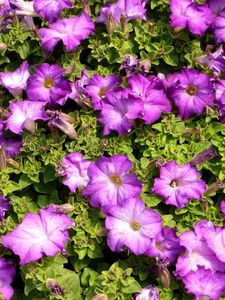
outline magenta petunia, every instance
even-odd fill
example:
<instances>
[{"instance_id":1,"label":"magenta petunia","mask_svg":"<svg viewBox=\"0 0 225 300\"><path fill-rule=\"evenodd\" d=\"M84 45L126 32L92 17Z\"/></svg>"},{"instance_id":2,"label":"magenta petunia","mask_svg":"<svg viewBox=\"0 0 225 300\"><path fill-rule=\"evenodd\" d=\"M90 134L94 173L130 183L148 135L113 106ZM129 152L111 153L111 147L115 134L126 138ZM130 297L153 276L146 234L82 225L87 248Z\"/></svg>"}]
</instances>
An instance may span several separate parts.
<instances>
[{"instance_id":1,"label":"magenta petunia","mask_svg":"<svg viewBox=\"0 0 225 300\"><path fill-rule=\"evenodd\" d=\"M145 251L145 255L152 257L158 257L159 259L164 261L164 265L166 263L167 266L172 264L176 259L178 255L183 249L184 248L180 246L180 242L179 239L176 235L176 233L174 229L167 226L164 226L162 230L155 238L151 239L149 246L146 252Z\"/></svg>"},{"instance_id":2,"label":"magenta petunia","mask_svg":"<svg viewBox=\"0 0 225 300\"><path fill-rule=\"evenodd\" d=\"M64 157L59 164L58 168L58 172L60 176L66 176L66 177L63 181L64 184L69 187L69 188L71 192L75 192L76 188L83 190L87 185L89 181L89 178L87 172L91 164L91 161L87 159L83 159L83 155L81 153L77 152L72 152Z\"/></svg>"},{"instance_id":3,"label":"magenta petunia","mask_svg":"<svg viewBox=\"0 0 225 300\"><path fill-rule=\"evenodd\" d=\"M200 115L205 109L207 105L212 106L213 105L214 93L210 79L210 77L194 69L184 68L181 72L173 75L173 84L169 87L168 91L168 95L174 102L178 108L179 112L177 116L184 119L188 119L191 115L195 114Z\"/></svg>"},{"instance_id":4,"label":"magenta petunia","mask_svg":"<svg viewBox=\"0 0 225 300\"><path fill-rule=\"evenodd\" d=\"M42 28L38 30L38 34L41 40L42 47L47 54L52 52L58 42L61 40L66 48L67 52L74 51L76 47L80 45L81 41L87 38L89 35L94 33L94 29L95 27L93 22L89 16L85 13L82 13L81 16L77 16L70 18L66 18L59 20L54 23L50 24L48 28Z\"/></svg>"},{"instance_id":5,"label":"magenta petunia","mask_svg":"<svg viewBox=\"0 0 225 300\"><path fill-rule=\"evenodd\" d=\"M10 1L8 0L0 0L0 16L3 17L7 17L11 11L12 9L10 5Z\"/></svg>"},{"instance_id":6,"label":"magenta petunia","mask_svg":"<svg viewBox=\"0 0 225 300\"><path fill-rule=\"evenodd\" d=\"M210 8L215 15L217 15L225 8L225 4L224 0L208 0L208 3Z\"/></svg>"},{"instance_id":7,"label":"magenta petunia","mask_svg":"<svg viewBox=\"0 0 225 300\"><path fill-rule=\"evenodd\" d=\"M98 75L99 74L94 74L90 79L87 86L86 86L85 90L88 96L92 98L92 102L95 110L103 109L102 108L102 99L106 97L106 92L111 91L117 87L121 82L121 81L117 76L113 75L112 74L105 78Z\"/></svg>"},{"instance_id":8,"label":"magenta petunia","mask_svg":"<svg viewBox=\"0 0 225 300\"><path fill-rule=\"evenodd\" d=\"M101 7L100 11L100 15L96 20L97 23L104 23L107 27L108 32L113 32L115 28L116 28L120 21L121 14L121 10L116 3L107 3Z\"/></svg>"},{"instance_id":9,"label":"magenta petunia","mask_svg":"<svg viewBox=\"0 0 225 300\"><path fill-rule=\"evenodd\" d=\"M21 97L23 92L23 90L25 90L27 86L27 81L30 76L29 67L29 65L27 61L24 61L20 66L19 68L12 72L1 72L0 75L0 84L6 88L7 88L10 93L15 97Z\"/></svg>"},{"instance_id":10,"label":"magenta petunia","mask_svg":"<svg viewBox=\"0 0 225 300\"><path fill-rule=\"evenodd\" d=\"M19 102L12 102L9 106L9 108L11 112L8 117L6 122L7 126L6 128L13 132L17 134L22 134L24 128L32 132L35 130L35 121L38 120L47 120L47 117L44 111L44 106L43 102L31 101L21 101Z\"/></svg>"},{"instance_id":11,"label":"magenta petunia","mask_svg":"<svg viewBox=\"0 0 225 300\"><path fill-rule=\"evenodd\" d=\"M121 205L125 199L132 197L138 197L142 189L142 185L135 174L131 174L127 173L132 170L132 163L126 156L122 155L113 155L110 157L106 157L102 156L93 164L89 167L88 171L88 175L90 179L89 183L84 191L84 195L90 198L90 203L95 207L100 207L106 214L113 205Z\"/></svg>"},{"instance_id":12,"label":"magenta petunia","mask_svg":"<svg viewBox=\"0 0 225 300\"><path fill-rule=\"evenodd\" d=\"M16 272L15 268L12 263L8 261L1 257L0 260L0 298L1 296L4 297L0 299L6 300L10 300L12 297L14 292L13 289L10 284L11 284L16 274Z\"/></svg>"},{"instance_id":13,"label":"magenta petunia","mask_svg":"<svg viewBox=\"0 0 225 300\"><path fill-rule=\"evenodd\" d=\"M139 255L144 254L147 249L149 245L150 239L155 237L162 229L162 219L160 214L151 209L146 209L143 201L135 198L129 197L129 199L125 200L121 205L112 207L109 211L105 221L105 226L109 231L108 235L107 240L108 245L112 251L118 252L126 248L132 251L135 255Z\"/></svg>"},{"instance_id":14,"label":"magenta petunia","mask_svg":"<svg viewBox=\"0 0 225 300\"><path fill-rule=\"evenodd\" d=\"M65 103L67 96L71 91L70 85L68 81L64 79L63 74L63 69L57 65L51 65L44 63L35 68L34 74L28 79L27 86L27 93L29 100L36 101L41 101L48 104L50 106L54 106L57 104L63 105Z\"/></svg>"},{"instance_id":15,"label":"magenta petunia","mask_svg":"<svg viewBox=\"0 0 225 300\"><path fill-rule=\"evenodd\" d=\"M200 179L200 174L194 166L193 168L190 164L186 164L180 167L175 161L170 161L160 168L160 177L154 180L154 185L152 189L152 192L160 196L164 199L166 204L170 204L174 205L179 209L187 205L187 204L191 198L200 199L202 195L206 190L206 185L204 181Z\"/></svg>"},{"instance_id":16,"label":"magenta petunia","mask_svg":"<svg viewBox=\"0 0 225 300\"><path fill-rule=\"evenodd\" d=\"M144 7L145 2L143 4L141 0L118 0L116 4L120 9L121 11L121 15L125 17L127 21L134 19L141 19L147 21L146 10Z\"/></svg>"},{"instance_id":17,"label":"magenta petunia","mask_svg":"<svg viewBox=\"0 0 225 300\"><path fill-rule=\"evenodd\" d=\"M207 235L205 237L206 242L208 247L213 251L214 251L216 255L221 262L225 263L225 228L218 227L214 230L207 231Z\"/></svg>"},{"instance_id":18,"label":"magenta petunia","mask_svg":"<svg viewBox=\"0 0 225 300\"><path fill-rule=\"evenodd\" d=\"M213 26L215 38L218 43L225 42L225 9L224 7L223 12L222 10L218 16L217 15L214 22L214 26Z\"/></svg>"},{"instance_id":19,"label":"magenta petunia","mask_svg":"<svg viewBox=\"0 0 225 300\"><path fill-rule=\"evenodd\" d=\"M134 96L130 94L128 89L117 88L116 90L106 93L106 97L102 101L102 108L101 112L98 117L98 121L102 124L103 128L103 135L108 135L112 131L116 131L120 135L130 132L133 124L133 120L139 117L140 112L143 106L143 101Z\"/></svg>"},{"instance_id":20,"label":"magenta petunia","mask_svg":"<svg viewBox=\"0 0 225 300\"><path fill-rule=\"evenodd\" d=\"M225 292L225 284L224 286L225 278L225 274L217 272L213 272L213 271L209 269L205 269L204 267L199 267L196 271L192 271L188 273L185 277L181 278L188 292L195 295L195 300L202 300L206 299L211 300L217 300L221 299L221 297Z\"/></svg>"},{"instance_id":21,"label":"magenta petunia","mask_svg":"<svg viewBox=\"0 0 225 300\"><path fill-rule=\"evenodd\" d=\"M213 21L214 20L214 16L207 3L201 4L203 5L198 5L191 0L170 0L170 6L171 12L172 12L170 17L171 19L170 25L173 27L180 29L188 27L191 33L201 35L203 35L205 31L206 31Z\"/></svg>"},{"instance_id":22,"label":"magenta petunia","mask_svg":"<svg viewBox=\"0 0 225 300\"><path fill-rule=\"evenodd\" d=\"M72 6L71 0L56 0L58 1L52 0L34 0L33 2L34 10L42 17L50 23L57 21L58 18L61 11L65 8L71 8Z\"/></svg>"},{"instance_id":23,"label":"magenta petunia","mask_svg":"<svg viewBox=\"0 0 225 300\"><path fill-rule=\"evenodd\" d=\"M144 287L138 295L137 293L134 297L135 300L158 300L160 299L159 292L154 285L151 285Z\"/></svg>"},{"instance_id":24,"label":"magenta petunia","mask_svg":"<svg viewBox=\"0 0 225 300\"><path fill-rule=\"evenodd\" d=\"M131 94L143 101L143 106L139 113L139 117L144 120L145 124L151 124L161 117L162 112L171 112L171 107L170 103L167 98L165 92L163 85L157 77L147 78L140 74L129 77L128 83L131 89Z\"/></svg>"},{"instance_id":25,"label":"magenta petunia","mask_svg":"<svg viewBox=\"0 0 225 300\"><path fill-rule=\"evenodd\" d=\"M40 209L38 214L32 213L26 214L21 224L18 225L15 230L2 237L2 244L7 248L11 249L15 254L19 255L20 259L20 264L24 265L31 262L36 261L43 257L44 255L49 256L53 256L57 253L64 250L64 248L69 237L68 229L74 226L73 221L64 214L59 212L54 205L50 205L47 209Z\"/></svg>"}]
</instances>

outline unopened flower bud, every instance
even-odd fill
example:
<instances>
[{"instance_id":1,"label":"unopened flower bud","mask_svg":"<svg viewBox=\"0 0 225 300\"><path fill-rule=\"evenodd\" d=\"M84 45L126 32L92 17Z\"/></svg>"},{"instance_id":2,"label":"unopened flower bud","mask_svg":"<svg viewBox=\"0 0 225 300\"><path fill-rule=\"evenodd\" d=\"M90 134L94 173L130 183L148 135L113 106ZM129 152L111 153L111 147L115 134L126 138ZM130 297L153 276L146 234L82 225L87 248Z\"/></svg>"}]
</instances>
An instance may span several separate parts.
<instances>
[{"instance_id":1,"label":"unopened flower bud","mask_svg":"<svg viewBox=\"0 0 225 300\"><path fill-rule=\"evenodd\" d=\"M112 33L113 32L115 28L113 18L111 14L108 14L107 19L107 29L108 33Z\"/></svg>"},{"instance_id":2,"label":"unopened flower bud","mask_svg":"<svg viewBox=\"0 0 225 300\"><path fill-rule=\"evenodd\" d=\"M23 125L25 129L33 134L35 133L35 128L36 130L35 126L35 122L31 120L29 118L24 121Z\"/></svg>"},{"instance_id":3,"label":"unopened flower bud","mask_svg":"<svg viewBox=\"0 0 225 300\"><path fill-rule=\"evenodd\" d=\"M71 212L74 211L74 206L70 205L72 204L66 203L61 205L56 205L56 208L57 212L65 213L66 214Z\"/></svg>"},{"instance_id":4,"label":"unopened flower bud","mask_svg":"<svg viewBox=\"0 0 225 300\"><path fill-rule=\"evenodd\" d=\"M1 144L0 146L0 170L2 170L6 169L7 164L7 160L4 148Z\"/></svg>"},{"instance_id":5,"label":"unopened flower bud","mask_svg":"<svg viewBox=\"0 0 225 300\"><path fill-rule=\"evenodd\" d=\"M163 285L164 288L169 288L171 279L171 275L168 269L169 268L160 268L159 272L159 276Z\"/></svg>"},{"instance_id":6,"label":"unopened flower bud","mask_svg":"<svg viewBox=\"0 0 225 300\"><path fill-rule=\"evenodd\" d=\"M19 169L20 168L20 164L13 159L9 157L7 160L7 166L8 164L11 168L12 167L16 169Z\"/></svg>"},{"instance_id":7,"label":"unopened flower bud","mask_svg":"<svg viewBox=\"0 0 225 300\"><path fill-rule=\"evenodd\" d=\"M64 296L64 292L63 288L61 288L57 281L55 279L49 278L48 278L46 282L46 287L50 289L52 294L52 295L56 296L60 295L58 296Z\"/></svg>"},{"instance_id":8,"label":"unopened flower bud","mask_svg":"<svg viewBox=\"0 0 225 300\"><path fill-rule=\"evenodd\" d=\"M0 43L0 51L2 51L6 49L7 47L7 45L5 43L1 42Z\"/></svg>"},{"instance_id":9,"label":"unopened flower bud","mask_svg":"<svg viewBox=\"0 0 225 300\"><path fill-rule=\"evenodd\" d=\"M213 158L218 155L218 154L215 149L211 146L211 147L195 155L193 159L190 162L191 165L201 164Z\"/></svg>"}]
</instances>

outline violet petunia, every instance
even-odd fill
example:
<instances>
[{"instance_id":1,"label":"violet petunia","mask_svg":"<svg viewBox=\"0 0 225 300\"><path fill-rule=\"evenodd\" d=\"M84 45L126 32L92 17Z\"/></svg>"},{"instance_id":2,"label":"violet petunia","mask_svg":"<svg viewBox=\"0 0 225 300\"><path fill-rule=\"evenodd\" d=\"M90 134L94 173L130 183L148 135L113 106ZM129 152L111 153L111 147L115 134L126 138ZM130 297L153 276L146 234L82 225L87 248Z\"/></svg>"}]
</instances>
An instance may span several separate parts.
<instances>
[{"instance_id":1,"label":"violet petunia","mask_svg":"<svg viewBox=\"0 0 225 300\"><path fill-rule=\"evenodd\" d=\"M217 229L207 231L207 235L205 237L206 242L208 247L213 251L214 251L216 255L221 262L225 263L225 228L217 227L215 228Z\"/></svg>"},{"instance_id":2,"label":"violet petunia","mask_svg":"<svg viewBox=\"0 0 225 300\"><path fill-rule=\"evenodd\" d=\"M58 1L52 0L34 0L33 7L34 5L34 10L42 17L50 23L57 21L60 13L64 8L71 8L72 6L71 0L56 0Z\"/></svg>"},{"instance_id":3,"label":"violet petunia","mask_svg":"<svg viewBox=\"0 0 225 300\"><path fill-rule=\"evenodd\" d=\"M191 198L200 199L203 194L206 190L206 185L204 181L200 179L200 174L194 166L193 168L190 164L186 164L180 167L175 161L170 161L160 168L160 177L154 179L154 185L152 189L152 192L160 196L164 199L166 204L170 204L175 205L178 209L182 208L187 205L187 204Z\"/></svg>"},{"instance_id":4,"label":"violet petunia","mask_svg":"<svg viewBox=\"0 0 225 300\"><path fill-rule=\"evenodd\" d=\"M1 72L0 75L0 84L6 88L7 88L10 93L15 97L21 97L22 95L23 90L26 90L27 85L27 81L30 76L29 67L29 65L27 61L24 61L20 66L19 68L12 72Z\"/></svg>"},{"instance_id":5,"label":"violet petunia","mask_svg":"<svg viewBox=\"0 0 225 300\"><path fill-rule=\"evenodd\" d=\"M121 15L126 18L126 22L127 21L134 19L141 19L147 21L146 10L141 0L118 0L116 4L120 9L121 11Z\"/></svg>"},{"instance_id":6,"label":"violet petunia","mask_svg":"<svg viewBox=\"0 0 225 300\"><path fill-rule=\"evenodd\" d=\"M89 181L89 178L87 172L91 164L91 161L87 159L84 159L82 154L79 152L72 152L64 157L60 162L58 167L57 170L60 176L66 176L66 177L63 181L64 184L69 187L70 191L73 192L77 189L83 190L87 185Z\"/></svg>"},{"instance_id":7,"label":"violet petunia","mask_svg":"<svg viewBox=\"0 0 225 300\"><path fill-rule=\"evenodd\" d=\"M167 226L165 226L159 234L153 239L151 239L149 246L145 254L147 256L153 257L157 257L165 262L167 266L171 265L176 259L178 255L183 249L184 248L180 246L180 242L179 239L176 235L176 233L174 229Z\"/></svg>"},{"instance_id":8,"label":"violet petunia","mask_svg":"<svg viewBox=\"0 0 225 300\"><path fill-rule=\"evenodd\" d=\"M54 205L50 205L47 209L40 209L38 214L32 213L27 213L24 218L21 224L18 225L15 230L2 237L2 244L7 248L11 249L15 254L19 255L20 259L20 264L24 265L31 262L36 261L43 257L44 255L49 256L53 256L57 253L64 250L66 243L69 238L68 229L74 226L73 221L64 214L57 211Z\"/></svg>"},{"instance_id":9,"label":"violet petunia","mask_svg":"<svg viewBox=\"0 0 225 300\"><path fill-rule=\"evenodd\" d=\"M142 189L142 185L135 174L131 174L127 173L132 169L132 163L126 156L122 155L113 155L110 157L106 157L102 156L93 164L89 167L88 171L88 175L90 180L83 194L87 197L90 197L90 202L92 206L96 207L100 207L106 214L113 205L121 205L125 199L132 197L138 197Z\"/></svg>"},{"instance_id":10,"label":"violet petunia","mask_svg":"<svg viewBox=\"0 0 225 300\"><path fill-rule=\"evenodd\" d=\"M134 297L135 300L158 300L160 299L159 292L155 286L154 285L150 285L145 287L144 287L138 295L137 293Z\"/></svg>"},{"instance_id":11,"label":"violet petunia","mask_svg":"<svg viewBox=\"0 0 225 300\"><path fill-rule=\"evenodd\" d=\"M160 118L161 114L164 112L171 112L171 106L169 100L167 99L165 91L163 85L157 77L147 78L140 74L129 77L128 82L131 90L130 93L142 101L143 101L143 106L139 113L139 117L144 120L145 124L151 124Z\"/></svg>"},{"instance_id":12,"label":"violet petunia","mask_svg":"<svg viewBox=\"0 0 225 300\"><path fill-rule=\"evenodd\" d=\"M0 222L2 222L5 218L5 213L9 210L10 206L9 201L11 201L7 198L6 198L2 195L0 195Z\"/></svg>"},{"instance_id":13,"label":"violet petunia","mask_svg":"<svg viewBox=\"0 0 225 300\"><path fill-rule=\"evenodd\" d=\"M94 74L90 79L85 89L86 92L88 96L92 98L92 102L95 110L99 110L102 109L102 99L105 98L106 94L107 91L111 91L117 87L121 82L121 81L117 76L113 75L112 74L105 78L98 75L99 74Z\"/></svg>"},{"instance_id":14,"label":"violet petunia","mask_svg":"<svg viewBox=\"0 0 225 300\"><path fill-rule=\"evenodd\" d=\"M173 79L173 84L169 87L168 91L168 95L172 101L173 100L179 111L178 116L183 119L188 119L191 115L195 114L199 115L203 112L207 105L212 106L213 105L214 93L210 79L210 77L194 69L184 68L180 73L174 74Z\"/></svg>"},{"instance_id":15,"label":"violet petunia","mask_svg":"<svg viewBox=\"0 0 225 300\"><path fill-rule=\"evenodd\" d=\"M22 134L24 128L31 132L35 132L35 121L38 120L47 120L47 116L44 111L44 104L43 102L31 101L22 101L18 102L12 102L9 106L9 108L11 112L8 117L6 122L7 126L6 129L8 129L13 132L17 134Z\"/></svg>"},{"instance_id":16,"label":"violet petunia","mask_svg":"<svg viewBox=\"0 0 225 300\"><path fill-rule=\"evenodd\" d=\"M214 16L207 3L201 4L203 5L198 5L191 0L170 0L171 18L171 20L170 25L176 29L182 29L186 27L188 27L191 33L201 35L203 35L205 31L206 31L213 21L214 20Z\"/></svg>"},{"instance_id":17,"label":"violet petunia","mask_svg":"<svg viewBox=\"0 0 225 300\"><path fill-rule=\"evenodd\" d=\"M8 17L9 15L12 10L11 6L10 5L10 1L8 0L0 0L0 17Z\"/></svg>"},{"instance_id":18,"label":"violet petunia","mask_svg":"<svg viewBox=\"0 0 225 300\"><path fill-rule=\"evenodd\" d=\"M208 0L209 7L214 14L217 15L225 8L225 4L224 0Z\"/></svg>"},{"instance_id":19,"label":"violet petunia","mask_svg":"<svg viewBox=\"0 0 225 300\"><path fill-rule=\"evenodd\" d=\"M199 300L204 299L217 300L221 299L221 297L225 292L225 284L224 286L225 278L225 274L217 272L213 272L213 271L209 269L205 269L204 267L199 267L196 271L192 271L188 273L185 277L181 278L188 292L195 295L195 300Z\"/></svg>"},{"instance_id":20,"label":"violet petunia","mask_svg":"<svg viewBox=\"0 0 225 300\"><path fill-rule=\"evenodd\" d=\"M106 93L106 97L102 101L102 108L101 112L98 117L98 121L102 124L103 128L103 135L108 135L112 131L116 131L120 135L130 132L133 125L133 120L139 117L140 112L143 106L143 101L134 96L130 94L128 89L117 88L116 90Z\"/></svg>"},{"instance_id":21,"label":"violet petunia","mask_svg":"<svg viewBox=\"0 0 225 300\"><path fill-rule=\"evenodd\" d=\"M12 263L8 261L1 257L0 260L0 298L2 294L2 298L0 299L6 300L10 300L12 297L14 292L13 289L10 284L11 284L16 274L16 272L15 268Z\"/></svg>"},{"instance_id":22,"label":"violet petunia","mask_svg":"<svg viewBox=\"0 0 225 300\"><path fill-rule=\"evenodd\" d=\"M48 63L43 63L35 68L34 74L28 79L27 86L27 93L29 100L36 101L41 101L48 104L49 106L53 107L58 104L62 105L65 103L67 96L71 91L70 85L68 81L64 79L63 74L63 69L56 64L52 65L46 64Z\"/></svg>"},{"instance_id":23,"label":"violet petunia","mask_svg":"<svg viewBox=\"0 0 225 300\"><path fill-rule=\"evenodd\" d=\"M214 35L217 42L220 43L225 42L225 7L215 19L213 28L214 30Z\"/></svg>"},{"instance_id":24,"label":"violet petunia","mask_svg":"<svg viewBox=\"0 0 225 300\"><path fill-rule=\"evenodd\" d=\"M121 14L121 10L116 3L107 3L101 7L100 11L100 15L96 20L97 23L104 23L107 27L107 29L109 33L113 32L115 28L116 28L120 21Z\"/></svg>"},{"instance_id":25,"label":"violet petunia","mask_svg":"<svg viewBox=\"0 0 225 300\"><path fill-rule=\"evenodd\" d=\"M95 27L93 22L89 16L85 13L80 14L82 15L55 21L57 22L50 24L48 28L42 28L38 30L38 34L41 40L42 47L47 54L51 53L57 44L61 39L68 52L74 51L76 47L80 45L81 41L87 38L89 35L94 33L94 29Z\"/></svg>"},{"instance_id":26,"label":"violet petunia","mask_svg":"<svg viewBox=\"0 0 225 300\"><path fill-rule=\"evenodd\" d=\"M132 251L135 255L139 255L144 254L148 247L151 238L153 238L161 231L162 227L162 219L160 214L151 209L146 209L143 201L135 198L129 197L129 199L123 201L122 205L115 206L110 209L105 221L105 226L109 231L108 235L107 240L108 245L112 251L118 252L126 248Z\"/></svg>"}]
</instances>

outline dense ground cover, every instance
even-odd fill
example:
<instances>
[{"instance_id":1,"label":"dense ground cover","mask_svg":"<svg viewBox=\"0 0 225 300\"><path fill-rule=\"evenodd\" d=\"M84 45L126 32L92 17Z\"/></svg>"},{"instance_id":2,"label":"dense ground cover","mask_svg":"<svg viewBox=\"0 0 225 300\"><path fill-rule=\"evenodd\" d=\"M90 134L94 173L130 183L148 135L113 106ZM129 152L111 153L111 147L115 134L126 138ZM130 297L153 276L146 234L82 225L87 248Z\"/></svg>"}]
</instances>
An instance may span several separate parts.
<instances>
[{"instance_id":1,"label":"dense ground cover","mask_svg":"<svg viewBox=\"0 0 225 300\"><path fill-rule=\"evenodd\" d=\"M222 299L225 294L225 230L223 226L225 211L224 191L225 177L225 82L224 78L225 60L223 45L225 41L225 3L221 0L198 1L184 0L119 0L112 3L102 0L58 0L36 0L29 2L18 0L2 0L0 4L1 25L0 42L0 144L0 299L27 300L60 299L77 300L82 299L105 300L109 299L164 300L180 299L213 300Z\"/></svg>"}]
</instances>

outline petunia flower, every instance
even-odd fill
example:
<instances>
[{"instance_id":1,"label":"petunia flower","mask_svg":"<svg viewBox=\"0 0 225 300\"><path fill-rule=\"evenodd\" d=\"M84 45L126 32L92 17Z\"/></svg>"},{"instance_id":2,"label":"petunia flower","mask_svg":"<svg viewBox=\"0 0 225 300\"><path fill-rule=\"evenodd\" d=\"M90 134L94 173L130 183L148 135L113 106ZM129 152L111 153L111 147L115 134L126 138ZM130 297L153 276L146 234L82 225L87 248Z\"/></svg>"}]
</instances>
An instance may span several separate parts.
<instances>
[{"instance_id":1,"label":"petunia flower","mask_svg":"<svg viewBox=\"0 0 225 300\"><path fill-rule=\"evenodd\" d=\"M44 111L44 104L43 102L31 101L22 101L18 102L14 102L9 105L9 108L11 112L7 119L6 123L7 125L6 129L8 129L13 132L17 134L22 134L24 128L31 132L35 132L35 121L38 120L47 120L47 116Z\"/></svg>"},{"instance_id":2,"label":"petunia flower","mask_svg":"<svg viewBox=\"0 0 225 300\"><path fill-rule=\"evenodd\" d=\"M112 131L116 131L120 135L130 132L133 124L133 120L139 117L140 112L143 106L143 101L134 96L129 93L128 89L119 88L111 92L107 92L105 97L102 101L102 108L101 112L98 117L98 121L102 124L103 128L103 135L108 135Z\"/></svg>"},{"instance_id":3,"label":"petunia flower","mask_svg":"<svg viewBox=\"0 0 225 300\"><path fill-rule=\"evenodd\" d=\"M188 273L185 277L182 278L182 280L188 292L188 293L196 295L195 296L195 300L207 299L212 300L217 300L221 299L221 297L225 292L225 288L224 284L225 280L225 274L217 272L213 272L213 271L209 269L205 269L204 267L199 267L196 271L192 271Z\"/></svg>"},{"instance_id":4,"label":"petunia flower","mask_svg":"<svg viewBox=\"0 0 225 300\"><path fill-rule=\"evenodd\" d=\"M15 97L22 97L23 90L26 90L27 86L27 81L30 76L29 67L29 65L27 61L24 61L20 66L19 68L12 72L1 72L0 75L0 84L6 88L7 88L10 93Z\"/></svg>"},{"instance_id":5,"label":"petunia flower","mask_svg":"<svg viewBox=\"0 0 225 300\"><path fill-rule=\"evenodd\" d=\"M163 85L158 78L154 77L150 78L149 79L140 74L138 75L134 75L129 77L128 81L130 89L131 89L130 93L143 102L143 106L139 113L139 117L144 120L145 124L151 124L161 117L162 112L171 112L171 106L166 96Z\"/></svg>"},{"instance_id":6,"label":"petunia flower","mask_svg":"<svg viewBox=\"0 0 225 300\"><path fill-rule=\"evenodd\" d=\"M41 101L48 104L50 106L54 106L57 104L63 105L65 103L68 93L70 93L71 89L68 81L64 79L63 74L63 69L57 65L51 65L44 63L35 68L34 74L28 79L27 86L27 93L29 100L36 101Z\"/></svg>"},{"instance_id":7,"label":"petunia flower","mask_svg":"<svg viewBox=\"0 0 225 300\"><path fill-rule=\"evenodd\" d=\"M194 69L184 68L181 72L173 75L173 84L169 87L168 91L168 95L174 102L178 108L179 112L177 116L183 119L188 119L191 115L195 114L200 115L204 110L207 105L212 106L213 104L214 94L210 80L210 77Z\"/></svg>"},{"instance_id":8,"label":"petunia flower","mask_svg":"<svg viewBox=\"0 0 225 300\"><path fill-rule=\"evenodd\" d=\"M20 259L20 264L24 265L31 262L36 261L43 257L44 255L49 256L53 256L57 253L63 251L67 241L69 237L68 230L69 228L74 226L73 221L64 214L59 212L55 209L54 205L50 205L47 209L40 209L38 214L32 213L26 214L21 224L18 225L15 230L2 237L2 244L7 248L11 249L15 254L19 255Z\"/></svg>"},{"instance_id":9,"label":"petunia flower","mask_svg":"<svg viewBox=\"0 0 225 300\"><path fill-rule=\"evenodd\" d=\"M60 176L65 176L65 178L63 181L64 184L69 187L70 191L73 192L77 189L83 190L87 185L89 181L89 178L87 172L91 164L91 161L87 159L83 159L83 155L81 153L77 152L72 152L64 157L59 163L57 170Z\"/></svg>"},{"instance_id":10,"label":"petunia flower","mask_svg":"<svg viewBox=\"0 0 225 300\"><path fill-rule=\"evenodd\" d=\"M214 20L214 16L207 3L202 4L198 5L191 0L170 0L170 8L172 13L170 17L171 19L170 25L176 29L182 29L186 27L190 30L190 32L194 34L203 35L205 31L206 31L213 21Z\"/></svg>"},{"instance_id":11,"label":"petunia flower","mask_svg":"<svg viewBox=\"0 0 225 300\"><path fill-rule=\"evenodd\" d=\"M136 300L157 300L161 299L159 297L159 292L154 285L150 285L145 287L144 287L140 293L135 295L134 298Z\"/></svg>"},{"instance_id":12,"label":"petunia flower","mask_svg":"<svg viewBox=\"0 0 225 300\"><path fill-rule=\"evenodd\" d=\"M214 33L215 38L218 43L222 43L225 42L225 7L220 13L218 16L216 16L215 20L213 25Z\"/></svg>"},{"instance_id":13,"label":"petunia flower","mask_svg":"<svg viewBox=\"0 0 225 300\"><path fill-rule=\"evenodd\" d=\"M56 0L58 1L52 0L34 0L33 2L34 10L42 17L50 23L57 21L58 18L61 11L65 8L71 8L72 6L71 0Z\"/></svg>"},{"instance_id":14,"label":"petunia flower","mask_svg":"<svg viewBox=\"0 0 225 300\"><path fill-rule=\"evenodd\" d=\"M95 27L93 22L89 16L85 13L82 13L81 16L77 16L70 18L66 18L59 20L54 23L50 24L48 28L42 28L38 30L38 34L41 40L42 47L47 55L52 52L58 42L61 40L66 48L66 51L71 52L69 51L74 51L76 47L80 45L81 41L87 38L89 35L94 33L94 29Z\"/></svg>"},{"instance_id":15,"label":"petunia flower","mask_svg":"<svg viewBox=\"0 0 225 300\"><path fill-rule=\"evenodd\" d=\"M9 16L10 12L12 11L12 9L10 5L10 1L8 0L0 0L0 15L1 17L5 17Z\"/></svg>"},{"instance_id":16,"label":"petunia flower","mask_svg":"<svg viewBox=\"0 0 225 300\"><path fill-rule=\"evenodd\" d=\"M86 92L88 96L92 98L92 102L95 110L99 110L102 109L102 99L104 99L106 95L106 92L111 91L113 91L121 82L121 81L117 76L113 75L112 74L105 78L98 75L99 74L94 74L90 79L85 89Z\"/></svg>"},{"instance_id":17,"label":"petunia flower","mask_svg":"<svg viewBox=\"0 0 225 300\"><path fill-rule=\"evenodd\" d=\"M100 11L100 15L96 20L97 23L104 23L106 26L109 33L113 32L119 23L120 21L121 14L121 10L116 3L107 3L101 7Z\"/></svg>"},{"instance_id":18,"label":"petunia flower","mask_svg":"<svg viewBox=\"0 0 225 300\"><path fill-rule=\"evenodd\" d=\"M151 209L146 209L143 201L135 198L130 197L120 205L114 206L110 209L105 221L105 226L109 231L107 239L107 243L111 250L118 252L126 248L132 251L135 255L139 255L144 254L148 247L151 238L153 238L161 231L162 227L162 218L158 213Z\"/></svg>"},{"instance_id":19,"label":"petunia flower","mask_svg":"<svg viewBox=\"0 0 225 300\"><path fill-rule=\"evenodd\" d=\"M5 213L9 210L10 207L9 202L10 201L7 197L6 199L3 195L0 195L0 222L2 222L3 221L5 217Z\"/></svg>"},{"instance_id":20,"label":"petunia flower","mask_svg":"<svg viewBox=\"0 0 225 300\"><path fill-rule=\"evenodd\" d=\"M170 204L175 205L178 209L182 208L187 205L187 204L191 198L200 199L202 195L206 190L206 185L204 181L199 178L200 174L194 166L193 168L190 164L186 164L180 167L175 161L170 161L160 168L160 177L154 180L154 185L152 189L152 192L160 196L164 199L166 204Z\"/></svg>"},{"instance_id":21,"label":"petunia flower","mask_svg":"<svg viewBox=\"0 0 225 300\"><path fill-rule=\"evenodd\" d=\"M88 169L88 176L90 179L86 188L84 191L83 195L90 198L90 202L92 206L96 207L100 207L106 214L113 205L121 205L125 199L133 197L138 197L142 189L142 185L135 174L131 174L127 173L132 169L132 163L126 156L122 155L113 155L110 157L100 157L95 163L90 165Z\"/></svg>"},{"instance_id":22,"label":"petunia flower","mask_svg":"<svg viewBox=\"0 0 225 300\"><path fill-rule=\"evenodd\" d=\"M14 292L13 289L10 284L11 284L16 274L16 272L15 268L12 263L8 261L1 257L0 260L0 296L1 294L3 298L1 299L6 300L10 300L12 297Z\"/></svg>"},{"instance_id":23,"label":"petunia flower","mask_svg":"<svg viewBox=\"0 0 225 300\"><path fill-rule=\"evenodd\" d=\"M209 7L214 14L217 15L225 8L225 4L224 0L208 0L208 3Z\"/></svg>"}]
</instances>

